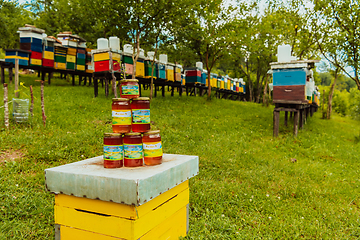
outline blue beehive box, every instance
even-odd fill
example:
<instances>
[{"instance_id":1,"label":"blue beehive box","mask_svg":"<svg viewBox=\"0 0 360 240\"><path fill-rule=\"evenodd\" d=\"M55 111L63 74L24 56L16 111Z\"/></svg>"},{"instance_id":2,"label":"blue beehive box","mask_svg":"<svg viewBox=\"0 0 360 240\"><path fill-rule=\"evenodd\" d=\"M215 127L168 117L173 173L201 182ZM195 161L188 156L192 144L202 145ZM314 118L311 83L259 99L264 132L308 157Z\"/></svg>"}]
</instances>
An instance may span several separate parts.
<instances>
[{"instance_id":1,"label":"blue beehive box","mask_svg":"<svg viewBox=\"0 0 360 240\"><path fill-rule=\"evenodd\" d=\"M30 51L23 50L17 49L5 49L5 62L9 62L15 64L15 59L19 59L19 65L23 66L27 66L29 65Z\"/></svg>"},{"instance_id":2,"label":"blue beehive box","mask_svg":"<svg viewBox=\"0 0 360 240\"><path fill-rule=\"evenodd\" d=\"M166 75L165 64L159 63L157 65L157 77L160 79L166 79Z\"/></svg>"},{"instance_id":3,"label":"blue beehive box","mask_svg":"<svg viewBox=\"0 0 360 240\"><path fill-rule=\"evenodd\" d=\"M282 86L301 85L305 85L306 83L306 71L303 69L274 69L273 72L273 85L276 86Z\"/></svg>"}]
</instances>

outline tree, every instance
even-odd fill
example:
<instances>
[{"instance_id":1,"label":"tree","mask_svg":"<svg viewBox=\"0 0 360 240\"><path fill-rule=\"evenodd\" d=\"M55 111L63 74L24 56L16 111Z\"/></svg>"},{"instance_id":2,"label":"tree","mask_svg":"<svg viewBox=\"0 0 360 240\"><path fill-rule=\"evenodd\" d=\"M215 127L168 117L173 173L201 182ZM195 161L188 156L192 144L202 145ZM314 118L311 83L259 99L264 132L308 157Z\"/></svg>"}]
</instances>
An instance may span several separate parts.
<instances>
[{"instance_id":1,"label":"tree","mask_svg":"<svg viewBox=\"0 0 360 240\"><path fill-rule=\"evenodd\" d=\"M359 77L360 71L360 37L359 33L360 29L360 5L358 1L344 0L340 1L322 0L314 1L315 8L318 18L322 19L323 31L316 30L318 44L323 55L326 56L330 49L331 53L336 55L336 60L330 57L326 58L336 67L340 68L344 73L356 83L358 90L360 90L360 81ZM352 69L350 71L348 67Z\"/></svg>"}]
</instances>

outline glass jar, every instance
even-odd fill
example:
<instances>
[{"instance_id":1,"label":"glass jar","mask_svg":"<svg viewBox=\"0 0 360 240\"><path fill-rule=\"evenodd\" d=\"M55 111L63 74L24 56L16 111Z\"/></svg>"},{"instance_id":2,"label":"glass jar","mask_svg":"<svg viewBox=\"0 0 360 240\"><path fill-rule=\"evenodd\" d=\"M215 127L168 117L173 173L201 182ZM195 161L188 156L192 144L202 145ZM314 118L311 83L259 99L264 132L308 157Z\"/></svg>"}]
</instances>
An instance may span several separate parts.
<instances>
[{"instance_id":1,"label":"glass jar","mask_svg":"<svg viewBox=\"0 0 360 240\"><path fill-rule=\"evenodd\" d=\"M104 152L103 159L104 157L104 167L107 168L118 168L123 166L123 157L124 153L123 146L123 139L120 133L105 133L104 136L104 144L103 148Z\"/></svg>"},{"instance_id":2,"label":"glass jar","mask_svg":"<svg viewBox=\"0 0 360 240\"><path fill-rule=\"evenodd\" d=\"M142 132L140 133L146 132L150 130L150 101L148 97L140 97L132 100L131 104L132 114L132 131L135 132Z\"/></svg>"},{"instance_id":3,"label":"glass jar","mask_svg":"<svg viewBox=\"0 0 360 240\"><path fill-rule=\"evenodd\" d=\"M126 79L120 81L120 94L121 98L126 98L130 99L137 98L140 96L139 93L139 87L138 80L134 79Z\"/></svg>"},{"instance_id":4,"label":"glass jar","mask_svg":"<svg viewBox=\"0 0 360 240\"><path fill-rule=\"evenodd\" d=\"M143 166L143 151L142 138L140 133L126 133L123 140L124 144L124 166L127 167L134 167Z\"/></svg>"},{"instance_id":5,"label":"glass jar","mask_svg":"<svg viewBox=\"0 0 360 240\"><path fill-rule=\"evenodd\" d=\"M129 99L125 98L113 98L112 101L112 128L114 133L127 133L131 131L131 125L132 121L131 112L131 108L130 104Z\"/></svg>"},{"instance_id":6,"label":"glass jar","mask_svg":"<svg viewBox=\"0 0 360 240\"><path fill-rule=\"evenodd\" d=\"M160 134L160 130L153 130L155 131L150 131L143 134L143 139L142 137L143 145L144 159L144 163L147 165L157 165L162 163L162 158L163 154L161 138Z\"/></svg>"}]
</instances>

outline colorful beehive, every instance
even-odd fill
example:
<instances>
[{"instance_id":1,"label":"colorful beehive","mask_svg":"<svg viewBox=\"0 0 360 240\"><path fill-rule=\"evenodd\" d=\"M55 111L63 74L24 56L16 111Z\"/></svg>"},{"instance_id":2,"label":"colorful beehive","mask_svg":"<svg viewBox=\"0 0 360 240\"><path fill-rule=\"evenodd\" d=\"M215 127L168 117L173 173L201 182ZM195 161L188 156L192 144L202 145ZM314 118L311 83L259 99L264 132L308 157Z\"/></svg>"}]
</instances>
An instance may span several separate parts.
<instances>
[{"instance_id":1,"label":"colorful beehive","mask_svg":"<svg viewBox=\"0 0 360 240\"><path fill-rule=\"evenodd\" d=\"M208 86L207 79L207 70L203 70L201 74L201 84L204 85Z\"/></svg>"},{"instance_id":2,"label":"colorful beehive","mask_svg":"<svg viewBox=\"0 0 360 240\"><path fill-rule=\"evenodd\" d=\"M86 42L86 40L81 38L77 35L76 35L69 33L59 33L57 36L58 40L60 40L63 46L71 48L77 48L79 43L80 39L84 42Z\"/></svg>"},{"instance_id":3,"label":"colorful beehive","mask_svg":"<svg viewBox=\"0 0 360 240\"><path fill-rule=\"evenodd\" d=\"M54 59L54 68L57 69L66 70L66 63L67 47L65 47L58 43L54 43L55 56Z\"/></svg>"},{"instance_id":4,"label":"colorful beehive","mask_svg":"<svg viewBox=\"0 0 360 240\"><path fill-rule=\"evenodd\" d=\"M19 27L20 41L20 48L23 50L31 51L30 58L30 64L28 65L37 66L41 66L42 64L43 41L43 36L44 30L33 27L21 27L20 29Z\"/></svg>"},{"instance_id":5,"label":"colorful beehive","mask_svg":"<svg viewBox=\"0 0 360 240\"><path fill-rule=\"evenodd\" d=\"M202 74L200 69L195 67L196 68L186 68L185 71L185 77L186 83L201 83L202 79Z\"/></svg>"},{"instance_id":6,"label":"colorful beehive","mask_svg":"<svg viewBox=\"0 0 360 240\"><path fill-rule=\"evenodd\" d=\"M75 70L76 66L76 61L77 49L73 47L69 47L67 48L66 63L66 69L69 70Z\"/></svg>"},{"instance_id":7,"label":"colorful beehive","mask_svg":"<svg viewBox=\"0 0 360 240\"><path fill-rule=\"evenodd\" d=\"M128 74L133 74L133 68L134 70L132 55L131 53L124 52L122 56L122 60L125 66L125 73Z\"/></svg>"},{"instance_id":8,"label":"colorful beehive","mask_svg":"<svg viewBox=\"0 0 360 240\"><path fill-rule=\"evenodd\" d=\"M174 74L175 72L175 64L171 63L167 63L166 66L166 77L167 81L171 81L174 82L175 80Z\"/></svg>"},{"instance_id":9,"label":"colorful beehive","mask_svg":"<svg viewBox=\"0 0 360 240\"><path fill-rule=\"evenodd\" d=\"M211 73L211 87L216 88L217 86L217 74L213 73Z\"/></svg>"},{"instance_id":10,"label":"colorful beehive","mask_svg":"<svg viewBox=\"0 0 360 240\"><path fill-rule=\"evenodd\" d=\"M91 50L93 49L88 48L84 49L86 50L86 70L84 70L88 73L93 73L94 68L92 63Z\"/></svg>"},{"instance_id":11,"label":"colorful beehive","mask_svg":"<svg viewBox=\"0 0 360 240\"><path fill-rule=\"evenodd\" d=\"M175 73L174 80L178 82L181 82L182 78L181 80L182 65L176 64L175 67Z\"/></svg>"},{"instance_id":12,"label":"colorful beehive","mask_svg":"<svg viewBox=\"0 0 360 240\"><path fill-rule=\"evenodd\" d=\"M45 39L44 37L44 49L42 59L42 66L47 67L54 68L54 46L55 40L51 38L46 37Z\"/></svg>"},{"instance_id":13,"label":"colorful beehive","mask_svg":"<svg viewBox=\"0 0 360 240\"><path fill-rule=\"evenodd\" d=\"M136 63L136 77L140 77L141 78L145 77L145 67L144 60L142 59L138 59Z\"/></svg>"},{"instance_id":14,"label":"colorful beehive","mask_svg":"<svg viewBox=\"0 0 360 240\"><path fill-rule=\"evenodd\" d=\"M151 60L147 59L144 61L145 73L145 78L151 78L152 74L152 71ZM156 67L157 69L157 64L155 61L154 66L153 78L157 78L157 74Z\"/></svg>"},{"instance_id":15,"label":"colorful beehive","mask_svg":"<svg viewBox=\"0 0 360 240\"><path fill-rule=\"evenodd\" d=\"M5 49L5 62L9 62L15 64L15 59L18 59L19 66L28 66L29 64L30 57L31 51L29 51L18 49Z\"/></svg>"},{"instance_id":16,"label":"colorful beehive","mask_svg":"<svg viewBox=\"0 0 360 240\"><path fill-rule=\"evenodd\" d=\"M91 50L94 66L94 72L120 72L121 70L121 58L120 54L117 50L115 51L110 48L106 49Z\"/></svg>"},{"instance_id":17,"label":"colorful beehive","mask_svg":"<svg viewBox=\"0 0 360 240\"><path fill-rule=\"evenodd\" d=\"M164 160L161 165L132 168L107 169L103 167L103 156L97 157L45 170L46 187L50 192L55 193L55 238L64 240L69 239L125 239L130 240L175 239L186 236L188 228L189 202L189 190L188 179L198 174L199 166L198 156L192 156L164 154Z\"/></svg>"},{"instance_id":18,"label":"colorful beehive","mask_svg":"<svg viewBox=\"0 0 360 240\"><path fill-rule=\"evenodd\" d=\"M159 79L161 79L165 80L166 78L166 67L164 63L162 63L158 62L157 65L157 75Z\"/></svg>"},{"instance_id":19,"label":"colorful beehive","mask_svg":"<svg viewBox=\"0 0 360 240\"><path fill-rule=\"evenodd\" d=\"M86 57L87 55L86 48L79 48L78 46L77 51L76 66L76 70L81 71L85 71L86 67Z\"/></svg>"},{"instance_id":20,"label":"colorful beehive","mask_svg":"<svg viewBox=\"0 0 360 240\"><path fill-rule=\"evenodd\" d=\"M181 82L183 86L184 84L185 86L186 80L185 74L181 74L181 80L182 78Z\"/></svg>"}]
</instances>

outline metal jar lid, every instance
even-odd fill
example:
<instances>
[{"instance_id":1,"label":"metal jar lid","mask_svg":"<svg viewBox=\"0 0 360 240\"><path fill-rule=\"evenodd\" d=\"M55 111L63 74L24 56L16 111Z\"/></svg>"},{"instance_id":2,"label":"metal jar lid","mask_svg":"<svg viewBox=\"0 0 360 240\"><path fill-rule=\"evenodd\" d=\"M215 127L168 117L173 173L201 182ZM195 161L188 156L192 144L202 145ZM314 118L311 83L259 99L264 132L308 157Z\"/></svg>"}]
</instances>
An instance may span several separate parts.
<instances>
[{"instance_id":1,"label":"metal jar lid","mask_svg":"<svg viewBox=\"0 0 360 240\"><path fill-rule=\"evenodd\" d=\"M124 101L129 101L129 99L125 98L113 98L112 100L113 102Z\"/></svg>"},{"instance_id":2,"label":"metal jar lid","mask_svg":"<svg viewBox=\"0 0 360 240\"><path fill-rule=\"evenodd\" d=\"M152 131L145 132L144 135L151 135L156 134L160 134L160 130L150 130Z\"/></svg>"},{"instance_id":3,"label":"metal jar lid","mask_svg":"<svg viewBox=\"0 0 360 240\"><path fill-rule=\"evenodd\" d=\"M125 136L140 136L141 134L142 133L135 132L131 132L129 133L125 133Z\"/></svg>"},{"instance_id":4,"label":"metal jar lid","mask_svg":"<svg viewBox=\"0 0 360 240\"><path fill-rule=\"evenodd\" d=\"M135 100L136 102L136 100L143 101L147 101L145 100L149 101L151 99L148 97L137 97L139 98L134 98L133 101Z\"/></svg>"},{"instance_id":5,"label":"metal jar lid","mask_svg":"<svg viewBox=\"0 0 360 240\"><path fill-rule=\"evenodd\" d=\"M121 80L120 83L131 82L140 82L136 79L124 79L126 80Z\"/></svg>"},{"instance_id":6,"label":"metal jar lid","mask_svg":"<svg viewBox=\"0 0 360 240\"><path fill-rule=\"evenodd\" d=\"M123 135L120 133L104 133L104 137L120 137Z\"/></svg>"}]
</instances>

